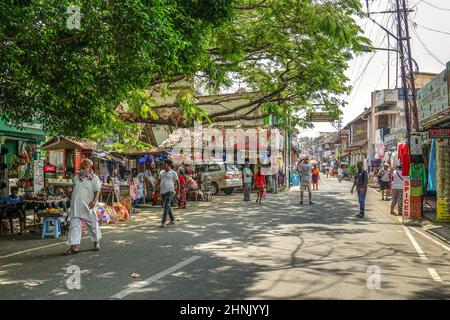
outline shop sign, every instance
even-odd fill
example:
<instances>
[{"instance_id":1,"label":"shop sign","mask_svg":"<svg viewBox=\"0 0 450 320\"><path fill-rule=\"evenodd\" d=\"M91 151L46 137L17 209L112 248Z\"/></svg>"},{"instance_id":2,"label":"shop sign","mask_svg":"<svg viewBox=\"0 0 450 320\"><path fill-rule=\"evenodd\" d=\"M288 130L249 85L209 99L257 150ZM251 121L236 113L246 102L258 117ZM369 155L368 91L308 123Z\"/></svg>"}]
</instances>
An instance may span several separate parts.
<instances>
[{"instance_id":1,"label":"shop sign","mask_svg":"<svg viewBox=\"0 0 450 320\"><path fill-rule=\"evenodd\" d=\"M420 179L415 178L410 180L410 199L409 203L410 211L410 218L413 219L417 220L421 218L422 200L422 188L421 179Z\"/></svg>"},{"instance_id":2,"label":"shop sign","mask_svg":"<svg viewBox=\"0 0 450 320\"><path fill-rule=\"evenodd\" d=\"M332 122L335 120L333 116L330 112L311 112L309 116L310 121L313 122Z\"/></svg>"},{"instance_id":3,"label":"shop sign","mask_svg":"<svg viewBox=\"0 0 450 320\"><path fill-rule=\"evenodd\" d=\"M450 108L449 94L448 90L449 74L449 70L448 65L446 69L438 75L418 91L417 95L418 115L419 122L423 122L431 118L437 114L442 112Z\"/></svg>"},{"instance_id":4,"label":"shop sign","mask_svg":"<svg viewBox=\"0 0 450 320\"><path fill-rule=\"evenodd\" d=\"M388 148L397 146L397 135L394 133L390 134L389 134L385 136L384 137L384 141L385 147L387 147Z\"/></svg>"},{"instance_id":5,"label":"shop sign","mask_svg":"<svg viewBox=\"0 0 450 320\"><path fill-rule=\"evenodd\" d=\"M448 204L447 199L438 199L437 202L437 209L436 207L437 215L437 221L440 222L450 222L450 207Z\"/></svg>"},{"instance_id":6,"label":"shop sign","mask_svg":"<svg viewBox=\"0 0 450 320\"><path fill-rule=\"evenodd\" d=\"M431 139L448 138L450 138L450 129L430 129L428 132L430 140Z\"/></svg>"},{"instance_id":7,"label":"shop sign","mask_svg":"<svg viewBox=\"0 0 450 320\"><path fill-rule=\"evenodd\" d=\"M418 135L412 135L410 141L410 151L411 155L422 155L422 137Z\"/></svg>"},{"instance_id":8,"label":"shop sign","mask_svg":"<svg viewBox=\"0 0 450 320\"><path fill-rule=\"evenodd\" d=\"M410 180L407 178L406 177L404 181L403 198L403 214L404 218L409 219L410 215Z\"/></svg>"}]
</instances>

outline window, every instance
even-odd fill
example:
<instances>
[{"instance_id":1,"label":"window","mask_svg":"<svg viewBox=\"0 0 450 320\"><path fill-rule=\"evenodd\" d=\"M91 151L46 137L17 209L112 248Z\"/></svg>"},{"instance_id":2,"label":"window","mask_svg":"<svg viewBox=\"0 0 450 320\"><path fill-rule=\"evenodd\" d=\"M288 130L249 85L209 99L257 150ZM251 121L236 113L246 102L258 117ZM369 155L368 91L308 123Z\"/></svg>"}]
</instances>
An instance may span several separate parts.
<instances>
[{"instance_id":1,"label":"window","mask_svg":"<svg viewBox=\"0 0 450 320\"><path fill-rule=\"evenodd\" d=\"M48 160L51 165L56 166L57 170L56 173L57 175L61 175L63 174L64 160L64 152L62 151L49 151L48 154Z\"/></svg>"},{"instance_id":2,"label":"window","mask_svg":"<svg viewBox=\"0 0 450 320\"><path fill-rule=\"evenodd\" d=\"M220 166L217 164L212 164L208 166L208 171L210 172L214 172L221 171Z\"/></svg>"}]
</instances>

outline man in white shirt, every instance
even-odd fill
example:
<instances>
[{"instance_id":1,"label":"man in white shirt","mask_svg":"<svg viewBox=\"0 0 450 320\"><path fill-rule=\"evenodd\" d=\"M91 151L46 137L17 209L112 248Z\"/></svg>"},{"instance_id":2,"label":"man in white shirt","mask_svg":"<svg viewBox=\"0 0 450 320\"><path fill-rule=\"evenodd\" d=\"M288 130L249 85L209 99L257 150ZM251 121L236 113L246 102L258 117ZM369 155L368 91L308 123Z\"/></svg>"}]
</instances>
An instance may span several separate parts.
<instances>
[{"instance_id":1,"label":"man in white shirt","mask_svg":"<svg viewBox=\"0 0 450 320\"><path fill-rule=\"evenodd\" d=\"M394 215L395 214L394 209L397 204L398 206L398 215L402 215L403 193L404 185L404 181L405 177L402 174L402 167L403 166L399 165L393 174L392 189L391 211L390 213Z\"/></svg>"},{"instance_id":2,"label":"man in white shirt","mask_svg":"<svg viewBox=\"0 0 450 320\"><path fill-rule=\"evenodd\" d=\"M166 160L164 163L164 169L160 172L158 181L157 185L160 189L161 196L163 203L163 214L162 223L160 227L164 228L167 219L167 215L169 215L171 225L175 224L175 219L172 212L171 205L175 190L175 182L177 185L179 195L180 190L180 186L178 178L178 174L171 168L172 164L172 160Z\"/></svg>"},{"instance_id":3,"label":"man in white shirt","mask_svg":"<svg viewBox=\"0 0 450 320\"><path fill-rule=\"evenodd\" d=\"M78 246L80 245L82 234L82 222L85 222L91 239L94 243L94 251L100 251L99 241L101 238L101 234L96 213L93 209L96 205L101 188L101 182L98 176L92 171L93 163L90 159L84 159L81 165L81 169L78 174L74 177L74 185L72 193L70 213L69 218L70 224L67 245L69 245L69 249L65 252L65 255L74 254L78 253Z\"/></svg>"}]
</instances>

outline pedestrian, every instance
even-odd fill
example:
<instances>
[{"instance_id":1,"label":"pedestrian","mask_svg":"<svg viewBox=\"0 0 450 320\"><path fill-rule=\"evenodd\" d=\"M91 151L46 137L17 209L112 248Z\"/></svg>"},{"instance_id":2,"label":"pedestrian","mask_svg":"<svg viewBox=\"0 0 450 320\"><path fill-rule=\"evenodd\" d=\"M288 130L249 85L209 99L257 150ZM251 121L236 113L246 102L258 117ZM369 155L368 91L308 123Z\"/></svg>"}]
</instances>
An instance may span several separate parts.
<instances>
[{"instance_id":1,"label":"pedestrian","mask_svg":"<svg viewBox=\"0 0 450 320\"><path fill-rule=\"evenodd\" d=\"M320 178L320 174L318 169L316 165L315 164L312 170L312 184L313 190L318 191L318 183Z\"/></svg>"},{"instance_id":2,"label":"pedestrian","mask_svg":"<svg viewBox=\"0 0 450 320\"><path fill-rule=\"evenodd\" d=\"M395 171L394 169L393 175L392 188L391 213L393 215L395 214L394 209L397 204L398 206L398 215L402 215L403 196L404 182L404 178L405 178L402 174L402 167L400 164Z\"/></svg>"},{"instance_id":3,"label":"pedestrian","mask_svg":"<svg viewBox=\"0 0 450 320\"><path fill-rule=\"evenodd\" d=\"M357 191L359 204L360 204L360 213L356 216L360 218L364 218L365 212L365 201L367 193L368 179L368 175L366 170L364 170L362 161L358 161L357 164L358 172L357 172L351 192L353 194L355 186Z\"/></svg>"},{"instance_id":4,"label":"pedestrian","mask_svg":"<svg viewBox=\"0 0 450 320\"><path fill-rule=\"evenodd\" d=\"M382 169L378 172L378 176L380 177L380 187L382 196L382 200L388 200L390 186L391 180L391 173L389 169L389 167L387 163L385 163Z\"/></svg>"},{"instance_id":5,"label":"pedestrian","mask_svg":"<svg viewBox=\"0 0 450 320\"><path fill-rule=\"evenodd\" d=\"M85 223L91 240L94 242L94 251L99 251L100 249L99 241L101 238L101 233L98 221L97 215L94 209L98 200L99 195L101 188L101 182L98 176L92 171L93 163L91 160L86 158L82 162L80 171L74 178L74 183L71 200L71 206L69 216L69 231L67 245L69 245L69 249L64 253L66 255L78 253L78 246L80 245L82 234L82 224Z\"/></svg>"},{"instance_id":6,"label":"pedestrian","mask_svg":"<svg viewBox=\"0 0 450 320\"><path fill-rule=\"evenodd\" d=\"M264 191L266 184L265 174L262 170L261 166L258 166L258 169L255 175L254 179L256 188L257 188L257 196L256 203L262 204L261 203Z\"/></svg>"},{"instance_id":7,"label":"pedestrian","mask_svg":"<svg viewBox=\"0 0 450 320\"><path fill-rule=\"evenodd\" d=\"M342 168L340 166L338 169L338 180L340 184L344 176L344 172Z\"/></svg>"},{"instance_id":8,"label":"pedestrian","mask_svg":"<svg viewBox=\"0 0 450 320\"><path fill-rule=\"evenodd\" d=\"M184 169L180 168L179 171L178 176L179 186L180 184L178 199L178 208L180 209L184 209L186 208L187 200L187 195L186 180L184 176Z\"/></svg>"},{"instance_id":9,"label":"pedestrian","mask_svg":"<svg viewBox=\"0 0 450 320\"><path fill-rule=\"evenodd\" d=\"M250 201L251 190L252 182L252 178L253 174L249 166L249 162L247 160L245 163L245 167L243 170L244 193L244 201Z\"/></svg>"},{"instance_id":10,"label":"pedestrian","mask_svg":"<svg viewBox=\"0 0 450 320\"><path fill-rule=\"evenodd\" d=\"M175 191L175 183L178 186L177 191L180 195L180 184L178 179L178 175L172 168L172 161L168 159L164 161L163 168L159 175L157 186L160 187L160 192L163 203L163 213L162 222L160 227L164 229L168 214L170 219L169 225L175 224L175 219L173 215L171 205L172 201Z\"/></svg>"},{"instance_id":11,"label":"pedestrian","mask_svg":"<svg viewBox=\"0 0 450 320\"><path fill-rule=\"evenodd\" d=\"M311 182L311 175L312 169L310 164L309 163L309 158L307 157L303 159L303 160L299 167L299 171L301 176L300 187L300 197L301 199L300 204L303 204L304 192L305 188L306 189L308 190L309 200L309 204L312 205L312 201Z\"/></svg>"}]
</instances>

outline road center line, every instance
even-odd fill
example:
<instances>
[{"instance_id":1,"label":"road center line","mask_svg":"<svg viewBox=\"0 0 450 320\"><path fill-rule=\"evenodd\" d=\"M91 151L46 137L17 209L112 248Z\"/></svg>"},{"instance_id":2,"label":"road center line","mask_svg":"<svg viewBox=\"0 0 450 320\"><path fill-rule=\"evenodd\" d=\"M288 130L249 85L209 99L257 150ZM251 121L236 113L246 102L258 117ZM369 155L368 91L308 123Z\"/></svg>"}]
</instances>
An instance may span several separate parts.
<instances>
[{"instance_id":1,"label":"road center line","mask_svg":"<svg viewBox=\"0 0 450 320\"><path fill-rule=\"evenodd\" d=\"M166 276L184 267L200 258L200 256L194 256L190 258L183 261L178 264L171 267L165 270L142 281L135 282L128 285L128 288L123 290L116 294L111 297L111 299L121 299L133 293L137 292L141 289Z\"/></svg>"},{"instance_id":2,"label":"road center line","mask_svg":"<svg viewBox=\"0 0 450 320\"><path fill-rule=\"evenodd\" d=\"M448 251L450 251L450 247L447 246L443 244L429 236L418 230L414 228L412 228L412 230L435 243L444 249Z\"/></svg>"},{"instance_id":3,"label":"road center line","mask_svg":"<svg viewBox=\"0 0 450 320\"><path fill-rule=\"evenodd\" d=\"M420 258L423 260L427 260L427 258L423 251L415 239L412 235L407 227L403 226L403 228L406 234L411 242L418 253Z\"/></svg>"},{"instance_id":4,"label":"road center line","mask_svg":"<svg viewBox=\"0 0 450 320\"><path fill-rule=\"evenodd\" d=\"M443 282L442 280L434 268L427 268L427 269L434 281L439 282Z\"/></svg>"}]
</instances>

